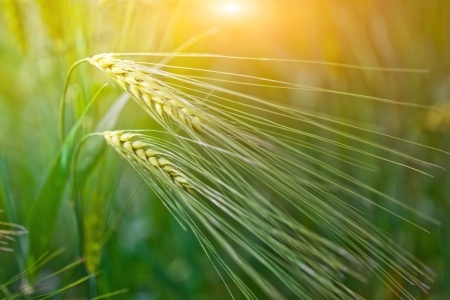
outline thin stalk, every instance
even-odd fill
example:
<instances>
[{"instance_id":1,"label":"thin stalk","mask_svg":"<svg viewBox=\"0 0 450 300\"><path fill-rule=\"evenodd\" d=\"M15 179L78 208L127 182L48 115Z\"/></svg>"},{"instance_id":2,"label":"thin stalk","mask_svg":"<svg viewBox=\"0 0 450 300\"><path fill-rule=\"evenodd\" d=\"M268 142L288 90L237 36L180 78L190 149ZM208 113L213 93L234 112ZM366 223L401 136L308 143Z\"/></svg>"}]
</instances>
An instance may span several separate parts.
<instances>
[{"instance_id":1,"label":"thin stalk","mask_svg":"<svg viewBox=\"0 0 450 300\"><path fill-rule=\"evenodd\" d=\"M86 61L86 57L85 59L80 60L73 64L70 69L67 76L60 104L60 134L61 142L64 142L65 138L65 125L64 121L65 115L65 103L66 99L65 99L71 76L75 68L82 63Z\"/></svg>"}]
</instances>

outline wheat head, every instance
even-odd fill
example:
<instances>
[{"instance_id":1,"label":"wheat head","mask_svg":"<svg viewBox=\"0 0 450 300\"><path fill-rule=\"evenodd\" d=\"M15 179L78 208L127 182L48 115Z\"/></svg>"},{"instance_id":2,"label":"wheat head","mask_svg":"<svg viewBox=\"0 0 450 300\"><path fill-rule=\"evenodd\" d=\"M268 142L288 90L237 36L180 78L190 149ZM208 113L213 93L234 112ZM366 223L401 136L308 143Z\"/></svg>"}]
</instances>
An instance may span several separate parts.
<instances>
[{"instance_id":1,"label":"wheat head","mask_svg":"<svg viewBox=\"0 0 450 300\"><path fill-rule=\"evenodd\" d=\"M137 139L134 139L135 135L131 133L123 133L120 131L107 131L102 133L102 135L109 144L118 152L128 160L148 170L152 168L160 171L173 181L178 186L188 193L193 194L194 190L190 183L185 177L171 162L166 159L157 151L155 151L151 144Z\"/></svg>"},{"instance_id":2,"label":"wheat head","mask_svg":"<svg viewBox=\"0 0 450 300\"><path fill-rule=\"evenodd\" d=\"M193 107L191 103L168 89L150 74L142 70L142 67L132 61L119 59L115 58L112 53L107 54L100 54L86 60L104 72L111 78L120 85L121 88L131 94L135 99L144 109L148 108L165 122L165 116L169 116L176 122L198 132L201 130L201 121L197 114L193 111Z\"/></svg>"}]
</instances>

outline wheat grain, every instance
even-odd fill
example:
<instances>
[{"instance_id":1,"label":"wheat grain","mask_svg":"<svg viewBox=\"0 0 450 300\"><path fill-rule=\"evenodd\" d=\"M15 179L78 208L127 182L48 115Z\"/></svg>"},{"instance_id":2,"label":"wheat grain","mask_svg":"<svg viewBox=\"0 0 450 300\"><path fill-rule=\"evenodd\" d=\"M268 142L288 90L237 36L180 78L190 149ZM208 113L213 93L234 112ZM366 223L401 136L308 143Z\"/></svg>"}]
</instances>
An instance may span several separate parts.
<instances>
[{"instance_id":1,"label":"wheat grain","mask_svg":"<svg viewBox=\"0 0 450 300\"><path fill-rule=\"evenodd\" d=\"M149 74L141 71L142 67L131 61L114 58L113 54L100 54L86 60L104 72L111 78L120 85L122 89L130 93L141 106L148 108L164 121L165 115L169 116L179 124L184 125L197 131L201 131L201 121L197 114L193 112L193 107L191 103L173 92L168 90L160 81Z\"/></svg>"},{"instance_id":2,"label":"wheat grain","mask_svg":"<svg viewBox=\"0 0 450 300\"><path fill-rule=\"evenodd\" d=\"M109 144L114 147L116 151L132 162L142 166L147 170L152 168L160 171L168 177L178 186L190 194L194 194L194 189L186 178L170 161L165 158L148 143L134 138L136 134L128 133L123 133L120 131L107 131L102 133L102 135Z\"/></svg>"}]
</instances>

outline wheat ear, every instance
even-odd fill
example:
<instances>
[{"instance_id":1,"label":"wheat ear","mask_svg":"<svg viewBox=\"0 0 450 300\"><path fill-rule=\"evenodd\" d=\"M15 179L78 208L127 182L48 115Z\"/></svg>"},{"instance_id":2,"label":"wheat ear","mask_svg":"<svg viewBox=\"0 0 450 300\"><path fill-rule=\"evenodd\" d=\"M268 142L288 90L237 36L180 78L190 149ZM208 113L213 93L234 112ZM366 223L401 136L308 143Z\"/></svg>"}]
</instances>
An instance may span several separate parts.
<instances>
[{"instance_id":1,"label":"wheat ear","mask_svg":"<svg viewBox=\"0 0 450 300\"><path fill-rule=\"evenodd\" d=\"M192 104L185 99L175 94L166 87L157 79L151 76L151 74L144 72L140 66L132 61L117 59L111 54L99 54L87 59L88 62L97 67L104 72L111 78L120 85L122 89L130 93L141 106L148 108L159 116L164 120L165 115L169 116L178 123L184 125L197 131L201 131L201 120L192 110Z\"/></svg>"},{"instance_id":2,"label":"wheat ear","mask_svg":"<svg viewBox=\"0 0 450 300\"><path fill-rule=\"evenodd\" d=\"M194 189L185 177L171 162L166 159L148 143L134 138L136 134L130 133L123 133L120 131L107 131L102 133L102 135L109 144L118 152L128 160L143 167L146 171L152 168L160 171L173 181L178 186L190 194L194 194Z\"/></svg>"}]
</instances>

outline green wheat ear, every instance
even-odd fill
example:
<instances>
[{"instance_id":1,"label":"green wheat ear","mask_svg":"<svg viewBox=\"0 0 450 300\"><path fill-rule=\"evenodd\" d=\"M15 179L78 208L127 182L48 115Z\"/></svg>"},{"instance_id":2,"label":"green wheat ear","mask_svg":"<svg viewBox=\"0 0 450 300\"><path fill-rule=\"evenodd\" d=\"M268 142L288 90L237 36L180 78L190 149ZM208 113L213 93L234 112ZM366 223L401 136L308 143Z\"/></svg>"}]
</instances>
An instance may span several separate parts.
<instances>
[{"instance_id":1,"label":"green wheat ear","mask_svg":"<svg viewBox=\"0 0 450 300\"><path fill-rule=\"evenodd\" d=\"M164 140L137 132L115 131L101 134L108 143L127 160L131 163L184 227L192 230L221 274L226 274L249 300L255 296L232 269L220 256L213 245L218 243L235 263L271 298L278 299L292 295L302 298L351 299L359 297L342 283L348 276L363 281L370 276L376 276L388 286L397 297L412 299L411 293L402 286L403 279L427 291L426 282L431 280L432 276L427 268L397 245L390 237L368 221L347 199L339 198L337 194L348 195L357 200L371 203L408 222L406 218L389 211L361 194L361 190L377 195L419 215L406 205L315 157L314 152L323 153L346 163L363 164L363 161L318 147L317 142L328 144L345 151L396 164L421 172L419 167L430 164L398 151L334 128L328 124L337 124L355 128L339 121L290 108L262 99L223 88L195 77L181 76L150 66L119 58L122 54L100 54L86 60L103 71L135 98L142 108L168 131L165 136L176 141ZM328 132L328 137L313 134L274 121L280 116L298 124L307 124ZM298 89L306 87L256 77L266 85L276 83L277 88ZM381 152L395 157L407 159L418 166L404 164L374 153ZM360 147L338 142L342 138L350 140ZM184 130L180 135L167 116ZM397 273L401 279L392 278L391 273ZM263 112L268 118L259 117L257 112ZM212 236L216 242L210 242L207 236ZM170 79L170 84L166 83L161 77ZM256 113L248 113L248 108L253 109ZM283 292L275 287L284 286ZM367 146L376 151L364 150ZM248 257L257 264L250 263ZM384 99L371 99L388 102Z\"/></svg>"},{"instance_id":2,"label":"green wheat ear","mask_svg":"<svg viewBox=\"0 0 450 300\"><path fill-rule=\"evenodd\" d=\"M174 93L163 85L161 81L151 76L151 74L144 71L138 65L131 61L121 60L114 57L113 54L100 54L86 60L104 72L111 78L120 85L123 90L129 92L140 105L163 123L168 121L164 118L167 116L182 126L190 128L196 131L201 131L201 120L194 110L196 108L185 99Z\"/></svg>"},{"instance_id":3,"label":"green wheat ear","mask_svg":"<svg viewBox=\"0 0 450 300\"><path fill-rule=\"evenodd\" d=\"M141 140L132 133L123 133L120 131L109 131L101 133L105 139L115 150L129 161L140 169L144 170L147 174L151 171L157 170L164 176L169 179L180 188L189 193L194 195L194 190L189 181L177 167L164 157L164 153L158 152L151 143Z\"/></svg>"},{"instance_id":4,"label":"green wheat ear","mask_svg":"<svg viewBox=\"0 0 450 300\"><path fill-rule=\"evenodd\" d=\"M206 252L221 273L230 277L247 299L255 299L254 295L219 254L214 245L218 244L229 256L233 263L242 269L270 298L279 299L295 295L301 298L352 299L358 296L343 284L342 280L347 277L363 280L372 273L386 283L400 297L413 298L400 283L391 278L385 269L390 269L415 284L425 289L422 281L430 280L430 274L426 268L396 245L389 237L367 221L360 213L335 197L318 182L293 176L290 169L279 168L270 161L262 160L255 149L245 157L218 147L187 139L181 136L174 136L175 142L146 135L141 132L119 131L101 133L106 141L134 167L184 227L190 228L197 237ZM327 237L319 235L305 224L311 221L328 233ZM275 287L283 284L288 291L281 292ZM286 166L275 151L273 156L280 159L279 166ZM207 237L214 237L214 242Z\"/></svg>"}]
</instances>

